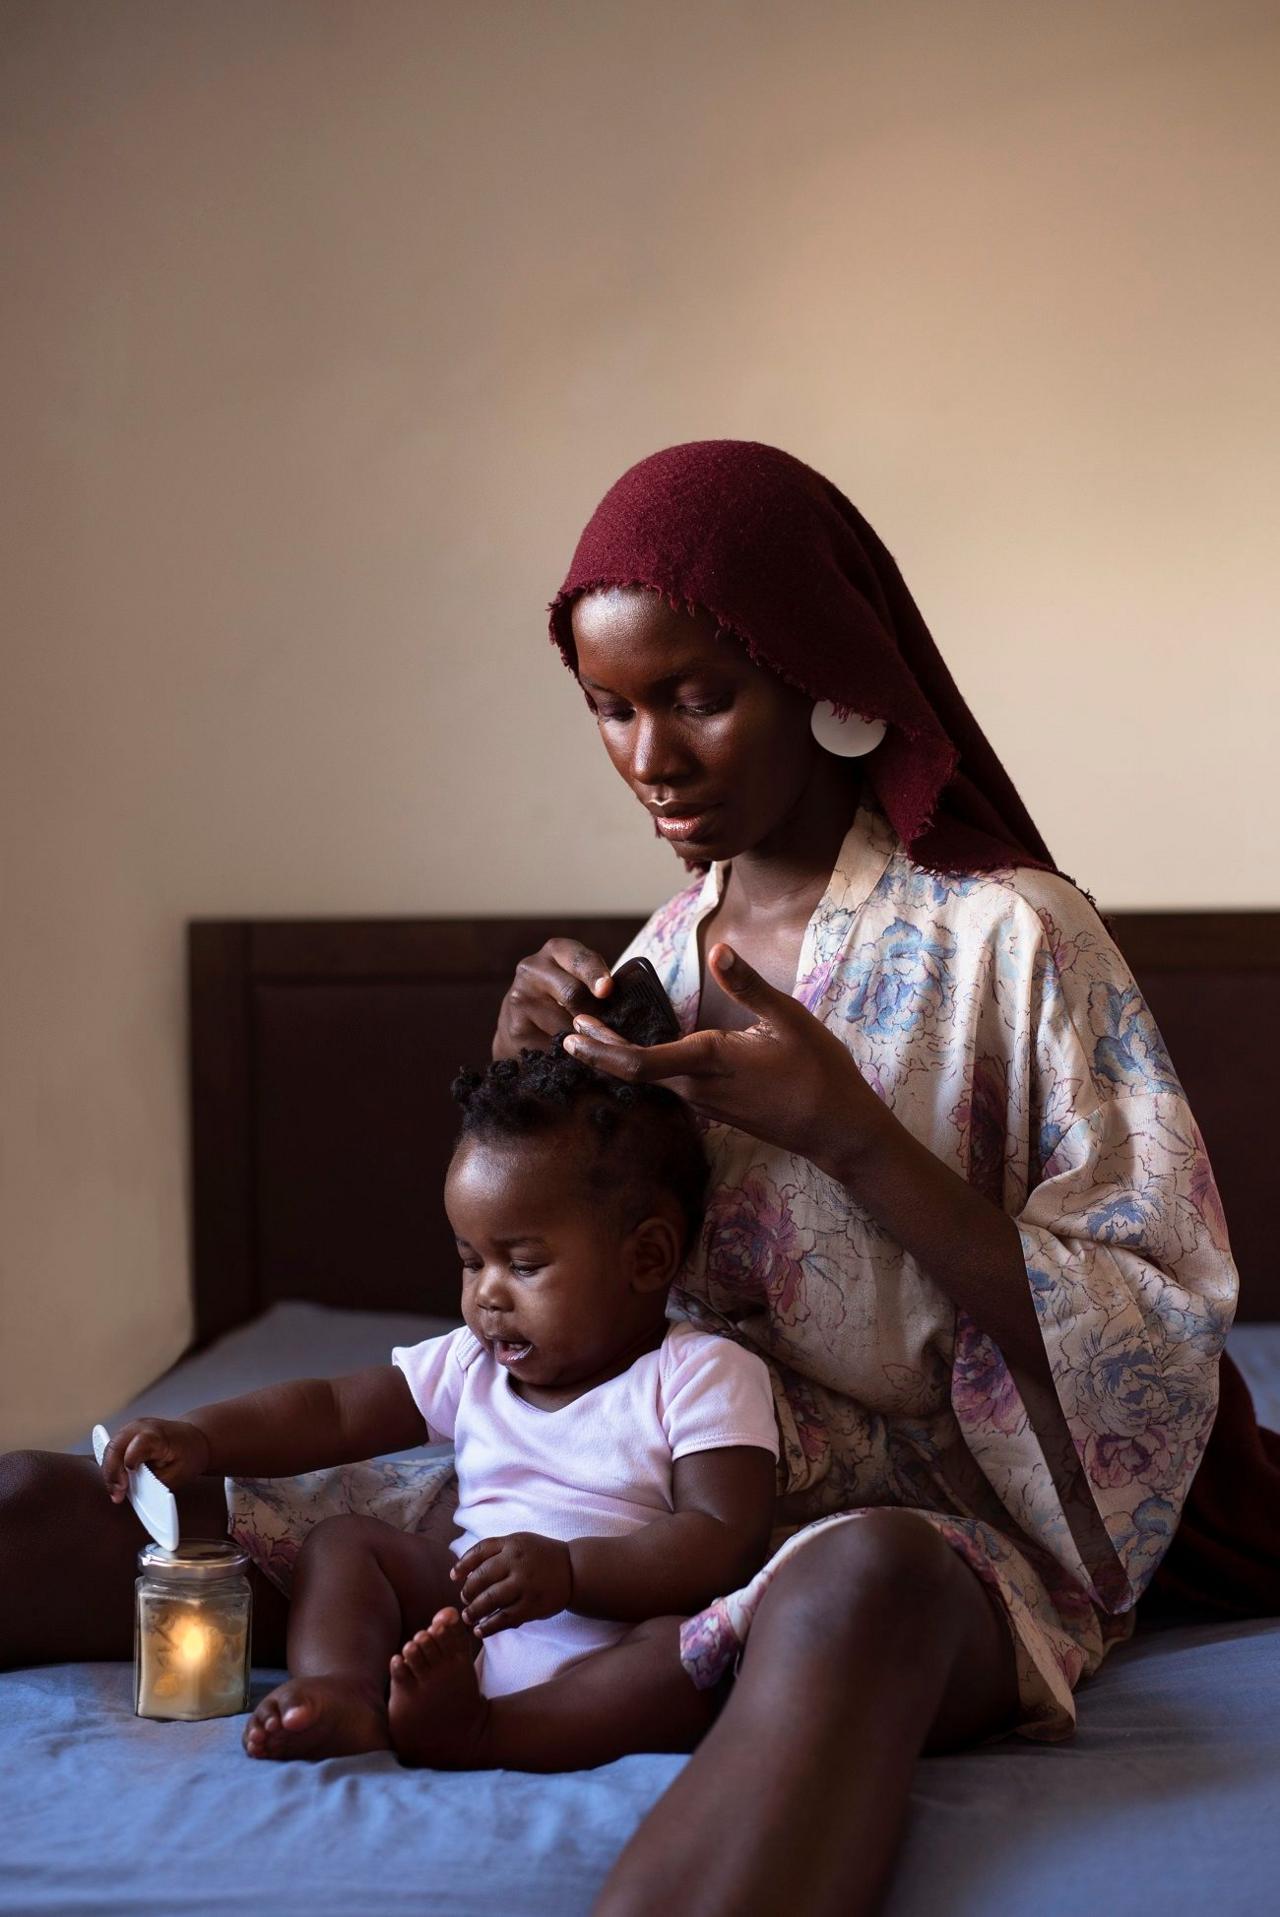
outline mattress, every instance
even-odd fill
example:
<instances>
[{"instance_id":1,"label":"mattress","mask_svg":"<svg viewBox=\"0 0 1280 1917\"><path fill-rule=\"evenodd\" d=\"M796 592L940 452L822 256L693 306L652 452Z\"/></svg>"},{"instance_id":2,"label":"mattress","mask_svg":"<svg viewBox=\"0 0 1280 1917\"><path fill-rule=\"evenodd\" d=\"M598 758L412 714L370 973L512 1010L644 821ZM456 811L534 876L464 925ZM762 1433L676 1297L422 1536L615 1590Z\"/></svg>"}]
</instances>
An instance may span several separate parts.
<instances>
[{"instance_id":1,"label":"mattress","mask_svg":"<svg viewBox=\"0 0 1280 1917\"><path fill-rule=\"evenodd\" d=\"M134 1718L127 1665L55 1666L0 1675L0 1779L6 1810L0 1833L0 1913L38 1916L305 1912L311 1917L450 1912L450 1917L568 1917L588 1910L614 1856L684 1760L648 1754L568 1776L404 1772L388 1754L284 1765L250 1763L240 1752L241 1719L169 1725ZM1115 1917L1202 1913L1233 1917L1273 1907L1280 1882L1280 1622L1151 1631L1115 1653L1080 1695L1080 1731L1070 1743L1046 1748L1011 1739L920 1763L888 1917L1067 1917L1087 1908ZM436 1322L286 1305L177 1368L123 1411L170 1412L286 1375L322 1374L381 1360L392 1346L443 1328ZM1280 1424L1280 1326L1248 1325L1233 1333L1232 1348L1268 1421ZM258 1672L255 1696L275 1678Z\"/></svg>"}]
</instances>

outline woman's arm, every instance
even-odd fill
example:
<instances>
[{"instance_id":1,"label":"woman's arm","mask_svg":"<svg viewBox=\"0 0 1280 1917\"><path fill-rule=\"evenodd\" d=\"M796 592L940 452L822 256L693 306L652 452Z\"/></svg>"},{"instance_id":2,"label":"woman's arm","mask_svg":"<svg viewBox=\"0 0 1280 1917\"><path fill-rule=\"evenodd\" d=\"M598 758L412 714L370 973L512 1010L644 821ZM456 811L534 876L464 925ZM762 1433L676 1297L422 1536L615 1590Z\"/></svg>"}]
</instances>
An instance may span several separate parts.
<instances>
[{"instance_id":1,"label":"woman's arm","mask_svg":"<svg viewBox=\"0 0 1280 1917\"><path fill-rule=\"evenodd\" d=\"M631 1622L669 1614L688 1615L749 1580L765 1559L773 1518L776 1464L770 1451L734 1445L678 1458L673 1467L673 1511L621 1538L585 1537L566 1543L525 1532L481 1541L461 1558L452 1575L461 1587L464 1621L482 1637L567 1608L587 1616Z\"/></svg>"},{"instance_id":2,"label":"woman's arm","mask_svg":"<svg viewBox=\"0 0 1280 1917\"><path fill-rule=\"evenodd\" d=\"M274 1386L193 1410L184 1420L138 1419L125 1424L112 1438L103 1457L102 1471L115 1503L126 1495L125 1473L144 1463L173 1490L201 1475L276 1477L346 1463L426 1442L427 1431L402 1371L388 1364L330 1380L306 1379Z\"/></svg>"},{"instance_id":3,"label":"woman's arm","mask_svg":"<svg viewBox=\"0 0 1280 1917\"><path fill-rule=\"evenodd\" d=\"M1025 1261L1017 1222L935 1156L876 1099L877 1111L851 1141L836 1134L819 1167L855 1194L860 1207L901 1245L944 1293L996 1343L1009 1366L1050 1384L1049 1364L1027 1278Z\"/></svg>"},{"instance_id":4,"label":"woman's arm","mask_svg":"<svg viewBox=\"0 0 1280 1917\"><path fill-rule=\"evenodd\" d=\"M579 1015L565 1049L617 1077L669 1083L705 1114L807 1158L854 1194L858 1203L999 1346L1007 1362L1047 1381L1048 1366L1029 1290L1018 1231L1013 1220L917 1141L868 1086L847 1048L798 1002L767 983L724 943L709 954L720 985L755 1014L755 1024L740 1032L701 1031L667 1045L645 1049L628 1045L598 1021Z\"/></svg>"}]
</instances>

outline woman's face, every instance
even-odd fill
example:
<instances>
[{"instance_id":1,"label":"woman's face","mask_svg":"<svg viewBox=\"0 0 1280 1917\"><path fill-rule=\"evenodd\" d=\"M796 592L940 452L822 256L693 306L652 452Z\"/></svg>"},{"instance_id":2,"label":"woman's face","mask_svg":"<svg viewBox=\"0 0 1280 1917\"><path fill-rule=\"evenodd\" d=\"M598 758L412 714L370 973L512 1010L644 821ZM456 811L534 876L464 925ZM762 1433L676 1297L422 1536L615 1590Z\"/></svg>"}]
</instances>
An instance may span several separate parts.
<instances>
[{"instance_id":1,"label":"woman's face","mask_svg":"<svg viewBox=\"0 0 1280 1917\"><path fill-rule=\"evenodd\" d=\"M718 632L710 614L675 612L659 594L629 586L587 594L574 603L571 614L579 681L615 768L656 821L657 830L690 862L705 863L769 848L801 807L824 757L809 731L812 699L751 660L741 645Z\"/></svg>"}]
</instances>

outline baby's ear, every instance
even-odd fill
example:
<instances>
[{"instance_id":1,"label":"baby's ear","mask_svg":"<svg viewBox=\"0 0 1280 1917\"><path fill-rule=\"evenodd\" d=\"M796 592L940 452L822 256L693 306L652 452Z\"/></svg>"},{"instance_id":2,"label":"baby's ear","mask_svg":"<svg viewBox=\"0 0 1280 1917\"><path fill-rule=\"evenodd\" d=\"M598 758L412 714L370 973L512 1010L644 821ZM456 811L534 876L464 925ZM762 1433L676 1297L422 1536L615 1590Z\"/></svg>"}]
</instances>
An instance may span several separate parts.
<instances>
[{"instance_id":1,"label":"baby's ear","mask_svg":"<svg viewBox=\"0 0 1280 1917\"><path fill-rule=\"evenodd\" d=\"M633 1290L644 1293L664 1290L670 1286L682 1262L683 1242L679 1230L670 1218L657 1214L643 1220L628 1237L627 1244L630 1283Z\"/></svg>"}]
</instances>

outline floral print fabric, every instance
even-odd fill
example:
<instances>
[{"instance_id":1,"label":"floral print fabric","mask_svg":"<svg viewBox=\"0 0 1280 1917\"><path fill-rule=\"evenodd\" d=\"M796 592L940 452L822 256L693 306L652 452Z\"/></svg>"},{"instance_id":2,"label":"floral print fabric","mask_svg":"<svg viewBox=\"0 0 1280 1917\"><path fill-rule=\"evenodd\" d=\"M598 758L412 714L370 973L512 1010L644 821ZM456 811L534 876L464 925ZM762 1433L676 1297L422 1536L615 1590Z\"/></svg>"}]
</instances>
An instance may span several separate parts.
<instances>
[{"instance_id":1,"label":"floral print fabric","mask_svg":"<svg viewBox=\"0 0 1280 1917\"><path fill-rule=\"evenodd\" d=\"M1016 1219L1058 1405L1041 1403L1034 1382L1015 1377L992 1341L844 1190L809 1163L717 1123L706 1128L715 1190L701 1242L673 1304L678 1312L755 1348L771 1366L782 1440L779 1552L754 1582L685 1625L683 1658L698 1683L713 1683L738 1654L761 1596L781 1564L829 1521L888 1504L916 1511L961 1553L1006 1611L1015 1639L1026 1734L1057 1737L1073 1724L1072 1687L1130 1627L1132 1609L1170 1540L1216 1411L1216 1362L1234 1310L1236 1282L1220 1203L1201 1139L1155 1025L1118 951L1088 901L1063 878L1026 868L938 877L913 864L874 802L861 807L804 941L793 995L845 1043L876 1093L931 1151ZM630 948L655 963L686 1031L694 1027L702 982L697 929L719 899L726 873L716 868L657 912Z\"/></svg>"},{"instance_id":2,"label":"floral print fabric","mask_svg":"<svg viewBox=\"0 0 1280 1917\"><path fill-rule=\"evenodd\" d=\"M426 1533L442 1544L455 1534L456 1480L451 1456L429 1462L417 1460L372 1460L283 1478L226 1480L229 1535L280 1590L289 1595L298 1554L309 1531L322 1520L337 1516L372 1516L407 1533Z\"/></svg>"}]
</instances>

